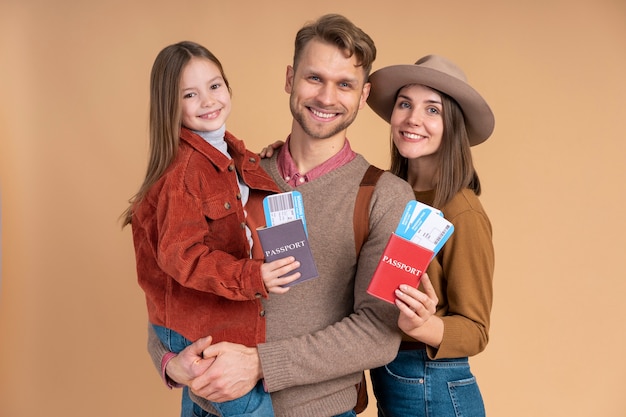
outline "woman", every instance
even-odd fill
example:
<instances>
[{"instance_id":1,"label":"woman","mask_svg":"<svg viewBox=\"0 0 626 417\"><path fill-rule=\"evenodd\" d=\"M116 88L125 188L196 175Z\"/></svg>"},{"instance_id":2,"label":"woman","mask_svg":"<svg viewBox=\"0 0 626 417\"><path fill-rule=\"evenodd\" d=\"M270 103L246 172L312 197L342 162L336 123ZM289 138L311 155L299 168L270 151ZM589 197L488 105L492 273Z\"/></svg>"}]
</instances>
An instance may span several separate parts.
<instances>
[{"instance_id":1,"label":"woman","mask_svg":"<svg viewBox=\"0 0 626 417\"><path fill-rule=\"evenodd\" d=\"M481 191L480 183L472 162L470 147L488 139L494 129L494 117L486 101L467 83L463 71L447 59L435 54L420 58L414 65L393 65L377 71L370 76L371 89L367 104L391 126L392 154L391 171L408 182L413 187L416 199L441 210L446 218L454 224L455 232L433 260L422 280L422 291L403 285L396 292L399 311L398 325L403 332L403 341L396 359L388 365L371 371L372 384L377 399L379 416L484 416L485 412L481 393L469 366L468 357L480 353L487 345L492 299L492 284L494 261L491 224L478 198Z\"/></svg>"}]
</instances>

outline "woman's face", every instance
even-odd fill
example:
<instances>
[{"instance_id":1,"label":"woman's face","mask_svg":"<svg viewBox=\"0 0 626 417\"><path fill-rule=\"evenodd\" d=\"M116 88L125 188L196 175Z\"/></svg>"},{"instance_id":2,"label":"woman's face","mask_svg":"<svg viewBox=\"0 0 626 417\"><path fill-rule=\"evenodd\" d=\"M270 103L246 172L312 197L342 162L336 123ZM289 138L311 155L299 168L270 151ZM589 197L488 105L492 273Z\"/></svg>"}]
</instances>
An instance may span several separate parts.
<instances>
[{"instance_id":1,"label":"woman's face","mask_svg":"<svg viewBox=\"0 0 626 417\"><path fill-rule=\"evenodd\" d=\"M392 139L400 154L410 160L435 155L440 147L443 134L443 108L440 94L426 86L414 84L405 86L399 91L390 120Z\"/></svg>"},{"instance_id":2,"label":"woman's face","mask_svg":"<svg viewBox=\"0 0 626 417\"><path fill-rule=\"evenodd\" d=\"M216 64L205 58L193 57L183 69L180 84L182 111L182 124L187 128L198 131L214 131L219 129L226 121L231 110L231 100L229 91L219 69Z\"/></svg>"}]
</instances>

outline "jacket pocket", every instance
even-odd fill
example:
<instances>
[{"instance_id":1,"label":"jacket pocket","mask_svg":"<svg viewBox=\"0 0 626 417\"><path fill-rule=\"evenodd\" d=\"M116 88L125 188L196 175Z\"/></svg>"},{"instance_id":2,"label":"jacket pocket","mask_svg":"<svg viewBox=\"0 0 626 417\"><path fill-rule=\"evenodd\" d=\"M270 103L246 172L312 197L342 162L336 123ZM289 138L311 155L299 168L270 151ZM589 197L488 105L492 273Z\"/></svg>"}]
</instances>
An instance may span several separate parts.
<instances>
[{"instance_id":1,"label":"jacket pocket","mask_svg":"<svg viewBox=\"0 0 626 417\"><path fill-rule=\"evenodd\" d=\"M237 209L236 204L236 197L229 193L223 192L216 195L211 196L202 201L202 209L207 221L213 221L221 219L231 214L235 214Z\"/></svg>"},{"instance_id":2,"label":"jacket pocket","mask_svg":"<svg viewBox=\"0 0 626 417\"><path fill-rule=\"evenodd\" d=\"M244 250L245 235L237 215L239 204L234 195L224 192L210 197L202 201L202 209L207 225L207 233L205 237L205 244L211 248L225 251L233 254ZM241 236L240 240L237 236Z\"/></svg>"}]
</instances>

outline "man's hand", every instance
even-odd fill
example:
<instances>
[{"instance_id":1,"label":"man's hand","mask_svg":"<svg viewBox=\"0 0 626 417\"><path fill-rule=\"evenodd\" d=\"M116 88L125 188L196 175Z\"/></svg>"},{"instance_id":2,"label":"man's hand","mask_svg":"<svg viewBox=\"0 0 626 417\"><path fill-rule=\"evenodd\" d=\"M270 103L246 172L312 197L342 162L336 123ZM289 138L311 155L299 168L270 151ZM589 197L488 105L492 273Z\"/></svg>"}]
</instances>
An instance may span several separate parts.
<instances>
[{"instance_id":1,"label":"man's hand","mask_svg":"<svg viewBox=\"0 0 626 417\"><path fill-rule=\"evenodd\" d=\"M188 386L197 395L214 402L221 402L236 399L251 391L263 375L257 349L227 342L220 342L205 349L203 353L205 360L213 361L206 371L193 380Z\"/></svg>"},{"instance_id":2,"label":"man's hand","mask_svg":"<svg viewBox=\"0 0 626 417\"><path fill-rule=\"evenodd\" d=\"M180 384L189 385L196 378L203 374L211 365L216 358L210 358L204 359L202 352L210 346L213 338L210 336L204 338L199 339L195 342L186 348L168 362L166 366L166 372L169 378Z\"/></svg>"}]
</instances>

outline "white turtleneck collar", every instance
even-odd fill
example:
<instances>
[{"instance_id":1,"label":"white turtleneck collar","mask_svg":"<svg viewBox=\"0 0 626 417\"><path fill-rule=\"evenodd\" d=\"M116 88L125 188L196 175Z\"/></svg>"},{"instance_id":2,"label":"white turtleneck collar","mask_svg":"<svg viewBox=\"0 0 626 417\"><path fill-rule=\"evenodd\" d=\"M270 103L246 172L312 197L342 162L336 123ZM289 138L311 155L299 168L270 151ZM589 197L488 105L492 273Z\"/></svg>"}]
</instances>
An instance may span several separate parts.
<instances>
[{"instance_id":1,"label":"white turtleneck collar","mask_svg":"<svg viewBox=\"0 0 626 417\"><path fill-rule=\"evenodd\" d=\"M217 149L222 153L229 158L231 158L227 150L228 146L224 138L226 128L224 123L219 129L212 131L192 131L202 137L204 140Z\"/></svg>"}]
</instances>

